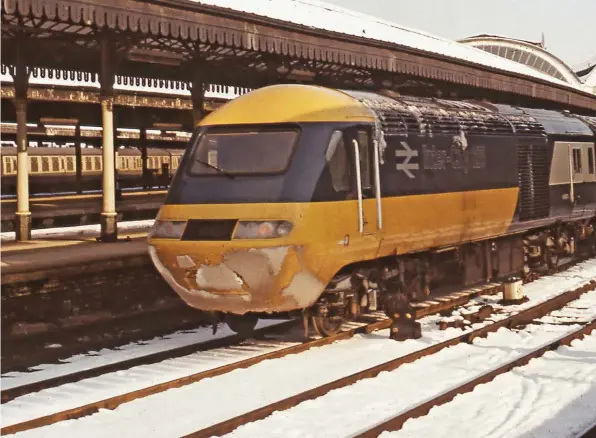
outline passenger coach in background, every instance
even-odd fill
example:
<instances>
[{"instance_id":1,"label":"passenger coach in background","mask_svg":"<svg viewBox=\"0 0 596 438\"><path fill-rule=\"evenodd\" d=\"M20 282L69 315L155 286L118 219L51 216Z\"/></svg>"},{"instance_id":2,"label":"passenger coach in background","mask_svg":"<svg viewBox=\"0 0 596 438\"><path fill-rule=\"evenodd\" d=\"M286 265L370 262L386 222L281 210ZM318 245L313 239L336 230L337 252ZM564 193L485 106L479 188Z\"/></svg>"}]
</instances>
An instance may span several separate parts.
<instances>
[{"instance_id":1,"label":"passenger coach in background","mask_svg":"<svg viewBox=\"0 0 596 438\"><path fill-rule=\"evenodd\" d=\"M74 147L56 148L46 147L28 148L29 172L29 185L31 194L71 191L78 190L101 190L103 165L102 150L98 148L82 148L82 177L80 187L76 179L76 156ZM165 149L147 148L147 167L148 171L145 181L142 177L142 159L141 152L135 148L123 148L116 151L117 182L120 188L151 186L157 185L167 187L173 175L176 171L184 151L180 149ZM2 163L2 195L16 194L16 183L17 159L15 147L1 147Z\"/></svg>"},{"instance_id":2,"label":"passenger coach in background","mask_svg":"<svg viewBox=\"0 0 596 438\"><path fill-rule=\"evenodd\" d=\"M248 335L260 317L275 314L305 316L323 336L338 332L343 322L381 308L390 315L408 308L410 302L447 290L515 276L526 276L539 267L555 265L560 257L594 251L596 198L595 143L596 119L559 112L487 103L398 96L392 94L337 90L305 85L279 85L262 88L231 101L202 120L175 177L148 241L153 264L178 294L192 307L224 316L233 330Z\"/></svg>"}]
</instances>

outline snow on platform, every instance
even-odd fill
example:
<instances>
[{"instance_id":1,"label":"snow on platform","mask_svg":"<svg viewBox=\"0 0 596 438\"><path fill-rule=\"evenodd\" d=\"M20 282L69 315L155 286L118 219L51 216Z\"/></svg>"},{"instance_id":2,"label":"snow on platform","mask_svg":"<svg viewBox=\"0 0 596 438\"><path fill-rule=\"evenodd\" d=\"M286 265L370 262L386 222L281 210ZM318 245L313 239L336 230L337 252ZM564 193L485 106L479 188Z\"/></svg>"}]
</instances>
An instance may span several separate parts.
<instances>
[{"instance_id":1,"label":"snow on platform","mask_svg":"<svg viewBox=\"0 0 596 438\"><path fill-rule=\"evenodd\" d=\"M193 0L199 3L226 8L289 22L312 28L335 32L385 42L397 44L411 48L470 62L508 72L518 73L529 77L539 79L571 89L581 90L582 89L533 69L527 66L466 45L378 18L321 1L309 0Z\"/></svg>"},{"instance_id":2,"label":"snow on platform","mask_svg":"<svg viewBox=\"0 0 596 438\"><path fill-rule=\"evenodd\" d=\"M256 365L124 404L113 410L103 410L94 415L16 434L23 437L108 436L132 435L145 437L181 436L345 376L461 335L463 330L452 328L442 331L437 329L438 315L421 319L423 338L401 342L390 341L386 330L367 335L357 335L351 339L277 359L267 360ZM383 373L376 379L368 379L350 387L335 391L322 398L304 403L291 410L275 414L260 422L238 429L237 433L246 436L345 436L380 418L378 414L387 414L388 407L397 408L388 401L406 403L405 395L429 397L430 392L419 391L422 386L436 390L441 384L452 385L470 376L470 370L480 372L500 361L506 361L544 339L534 336L519 334L519 349L505 348L489 354L494 349L491 343L504 337L503 342L512 344L511 332L499 332L473 344L446 349L442 360L429 356L430 366L419 361L396 370L407 374L395 384L391 373ZM71 385L70 390L54 388L14 400L2 406L3 420L11 423L39 414L39 405L52 406L43 412L71 406L89 402L89 395L98 390L97 380L91 379ZM550 297L585 284L596 276L596 260L590 260L549 278L543 278L525 286L525 293L532 301L516 307L517 311L532 306ZM114 385L97 396L104 398L147 380L135 367L125 372L110 374L97 378ZM362 411L363 402L368 399L353 398L357 386L372 383L372 394L368 395L373 410ZM328 406L342 412L331 419L327 411ZM151 379L155 379L156 365L149 367ZM192 360L200 360L201 352L189 361L192 370ZM387 385L393 385L390 391L382 388ZM341 397L334 398L339 391L343 391ZM596 300L591 308L596 310ZM469 348L462 351L454 348ZM79 392L85 395L79 399Z\"/></svg>"},{"instance_id":3,"label":"snow on platform","mask_svg":"<svg viewBox=\"0 0 596 438\"><path fill-rule=\"evenodd\" d=\"M40 229L32 230L32 239L43 239L60 237L63 238L79 238L96 237L100 236L101 228L99 224L93 224L91 225L86 225L67 227L61 227ZM118 223L118 228L119 234L130 232L137 232L148 231L154 222L154 218L149 220L127 221ZM15 240L15 232L2 232L0 235L0 242L10 242Z\"/></svg>"}]
</instances>

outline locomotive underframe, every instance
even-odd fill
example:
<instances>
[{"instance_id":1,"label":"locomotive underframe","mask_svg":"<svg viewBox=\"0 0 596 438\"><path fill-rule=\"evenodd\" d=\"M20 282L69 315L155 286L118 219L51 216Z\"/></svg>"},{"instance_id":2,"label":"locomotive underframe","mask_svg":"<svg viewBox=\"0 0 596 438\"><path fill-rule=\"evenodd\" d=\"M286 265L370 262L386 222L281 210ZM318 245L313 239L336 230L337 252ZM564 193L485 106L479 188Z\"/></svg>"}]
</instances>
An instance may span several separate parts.
<instances>
[{"instance_id":1,"label":"locomotive underframe","mask_svg":"<svg viewBox=\"0 0 596 438\"><path fill-rule=\"evenodd\" d=\"M596 253L596 218L569 222L557 222L549 226L509 235L437 250L384 258L348 266L342 269L330 283L315 305L304 311L303 319L312 323L316 331L323 335L330 335L338 331L344 322L356 319L363 314L375 311L383 311L389 316L405 309L410 303L427 299L431 294L440 296L442 291L447 292L459 287L468 287L492 281L504 280L513 277L529 279L543 269L554 269L562 257L571 257L580 252Z\"/></svg>"}]
</instances>

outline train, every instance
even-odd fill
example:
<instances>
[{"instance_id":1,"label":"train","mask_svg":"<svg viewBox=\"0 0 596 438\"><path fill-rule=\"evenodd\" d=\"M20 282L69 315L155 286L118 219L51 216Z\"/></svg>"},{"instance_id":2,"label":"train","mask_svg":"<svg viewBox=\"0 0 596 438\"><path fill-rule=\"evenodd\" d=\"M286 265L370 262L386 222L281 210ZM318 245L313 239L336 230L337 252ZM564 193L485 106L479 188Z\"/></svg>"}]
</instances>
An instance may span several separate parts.
<instances>
[{"instance_id":1,"label":"train","mask_svg":"<svg viewBox=\"0 0 596 438\"><path fill-rule=\"evenodd\" d=\"M249 336L260 318L292 317L301 319L323 337L339 332L342 325L367 313L382 312L396 317L415 303L446 291L494 281L514 281L556 266L562 258L595 251L596 176L595 161L596 117L481 101L402 96L390 90L375 92L336 89L304 84L282 84L260 88L228 102L199 122L148 236L150 258L161 275L188 305L209 313L236 332Z\"/></svg>"},{"instance_id":2,"label":"train","mask_svg":"<svg viewBox=\"0 0 596 438\"><path fill-rule=\"evenodd\" d=\"M74 147L30 147L28 151L29 185L30 194L96 190L102 190L102 181L103 163L102 150L98 148L81 148L81 179L77 182L76 169L76 152ZM166 188L169 184L180 163L184 149L169 149L147 148L147 171L143 177L142 155L139 149L132 147L116 149L115 155L116 175L117 187L122 188L147 187L157 186ZM2 164L1 173L2 195L16 195L17 153L16 147L2 146L0 150Z\"/></svg>"}]
</instances>

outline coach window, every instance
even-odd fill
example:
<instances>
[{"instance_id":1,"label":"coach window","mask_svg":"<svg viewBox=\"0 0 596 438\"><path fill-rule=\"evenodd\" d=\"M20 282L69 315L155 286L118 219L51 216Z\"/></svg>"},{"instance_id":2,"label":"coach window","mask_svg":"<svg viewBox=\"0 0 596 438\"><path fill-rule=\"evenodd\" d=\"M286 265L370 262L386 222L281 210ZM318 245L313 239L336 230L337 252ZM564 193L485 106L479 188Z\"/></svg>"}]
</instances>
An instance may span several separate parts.
<instances>
[{"instance_id":1,"label":"coach window","mask_svg":"<svg viewBox=\"0 0 596 438\"><path fill-rule=\"evenodd\" d=\"M49 157L42 157L42 172L49 172L50 170L50 166Z\"/></svg>"},{"instance_id":2,"label":"coach window","mask_svg":"<svg viewBox=\"0 0 596 438\"><path fill-rule=\"evenodd\" d=\"M328 163L330 173L333 187L337 192L349 191L351 187L351 178L350 165L342 131L334 131L331 138L326 154L326 159Z\"/></svg>"},{"instance_id":3,"label":"coach window","mask_svg":"<svg viewBox=\"0 0 596 438\"><path fill-rule=\"evenodd\" d=\"M581 149L579 148L574 148L573 151L573 165L574 173L577 174L582 173L581 153Z\"/></svg>"},{"instance_id":4,"label":"coach window","mask_svg":"<svg viewBox=\"0 0 596 438\"><path fill-rule=\"evenodd\" d=\"M38 173L39 171L39 157L30 157L31 169L31 173Z\"/></svg>"},{"instance_id":5,"label":"coach window","mask_svg":"<svg viewBox=\"0 0 596 438\"><path fill-rule=\"evenodd\" d=\"M52 170L53 172L57 172L60 171L59 157L52 157Z\"/></svg>"},{"instance_id":6,"label":"coach window","mask_svg":"<svg viewBox=\"0 0 596 438\"><path fill-rule=\"evenodd\" d=\"M588 149L588 173L592 175L596 175L595 158L595 153L594 146L589 146Z\"/></svg>"}]
</instances>

